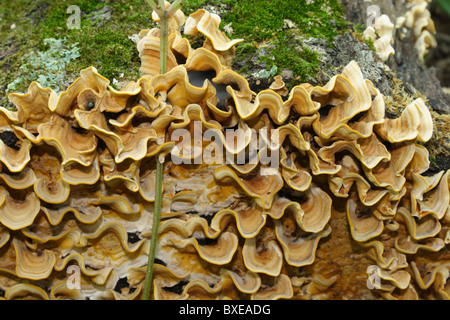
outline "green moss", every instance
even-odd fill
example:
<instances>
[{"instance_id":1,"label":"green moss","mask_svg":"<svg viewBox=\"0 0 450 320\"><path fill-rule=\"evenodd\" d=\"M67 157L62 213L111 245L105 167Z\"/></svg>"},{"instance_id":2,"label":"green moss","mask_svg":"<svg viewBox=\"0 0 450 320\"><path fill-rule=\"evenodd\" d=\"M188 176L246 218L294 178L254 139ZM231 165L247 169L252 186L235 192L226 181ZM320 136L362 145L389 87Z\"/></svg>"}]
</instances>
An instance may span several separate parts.
<instances>
[{"instance_id":1,"label":"green moss","mask_svg":"<svg viewBox=\"0 0 450 320\"><path fill-rule=\"evenodd\" d=\"M296 84L302 82L306 82L311 75L314 75L318 72L320 63L319 54L302 45L300 40L291 38L289 42L287 39L277 39L275 45L271 51L272 55L264 56L259 60L267 63L266 69L273 69L275 66L277 70L287 69L292 70L294 77L293 81L287 84L289 89ZM289 43L294 41L295 45L290 43L290 47L286 47L286 43Z\"/></svg>"},{"instance_id":2,"label":"green moss","mask_svg":"<svg viewBox=\"0 0 450 320\"><path fill-rule=\"evenodd\" d=\"M328 40L332 40L339 32L340 28L344 27L346 23L343 17L344 12L342 7L337 0L317 0L307 4L305 0L293 0L289 1L277 0L270 1L264 0L251 0L247 1L225 0L223 2L231 7L222 17L224 25L233 22L234 36L243 37L251 41L262 42L271 40L279 35L284 35L288 33L285 27L285 19L289 19L296 25L298 30L302 35L307 36L323 37Z\"/></svg>"},{"instance_id":3,"label":"green moss","mask_svg":"<svg viewBox=\"0 0 450 320\"><path fill-rule=\"evenodd\" d=\"M355 30L354 36L361 41L367 44L372 51L376 52L375 46L374 45L374 41L370 38L366 37L365 38L363 34L366 29L366 26L358 24L357 25L353 25L354 32Z\"/></svg>"},{"instance_id":4,"label":"green moss","mask_svg":"<svg viewBox=\"0 0 450 320\"><path fill-rule=\"evenodd\" d=\"M186 16L187 16L196 11L200 8L204 7L207 3L219 3L222 1L218 1L198 0L183 0L181 9ZM168 0L171 2L174 2L172 1Z\"/></svg>"},{"instance_id":5,"label":"green moss","mask_svg":"<svg viewBox=\"0 0 450 320\"><path fill-rule=\"evenodd\" d=\"M290 1L276 0L271 1L261 0L240 1L230 0L221 1L230 7L222 16L222 26L231 23L233 34L227 35L231 38L240 38L244 39L243 43L237 47L237 62L250 60L262 46L266 50L265 54L260 57L260 62L266 63L266 70L271 70L274 66L280 71L284 69L292 70L294 74L294 81L288 85L292 86L309 79L318 73L320 62L320 57L318 53L313 52L303 45L301 39L315 38L320 37L325 39L331 44L333 38L348 27L344 17L344 9L337 0L317 0L307 4L305 0L294 0Z\"/></svg>"},{"instance_id":6,"label":"green moss","mask_svg":"<svg viewBox=\"0 0 450 320\"><path fill-rule=\"evenodd\" d=\"M18 0L6 5L0 5L0 35L3 40L0 44L0 52L7 52L6 58L0 61L0 67L3 72L0 76L0 103L5 104L8 84L15 82L14 90L25 92L29 84L16 80L23 78L28 80L21 67L27 62L22 59L33 52L45 52L47 48L45 43L46 39L67 39L68 45L78 43L79 57L66 66L67 78L74 78L79 75L79 71L92 65L97 68L102 75L111 80L114 78L131 80L138 79L140 62L136 46L128 37L145 28L157 25L151 20L149 5L144 1L108 0L104 1L74 0L59 1L41 0L32 1L28 0ZM67 8L72 5L76 5L81 9L80 29L68 29L67 20L74 13L67 13ZM98 11L106 6L111 9L111 18L97 27L96 21L88 19L95 15L94 11ZM46 70L41 64L41 72ZM10 28L15 23L15 29Z\"/></svg>"},{"instance_id":7,"label":"green moss","mask_svg":"<svg viewBox=\"0 0 450 320\"><path fill-rule=\"evenodd\" d=\"M364 38L364 41L369 47L372 51L376 52L376 50L373 39L369 38Z\"/></svg>"},{"instance_id":8,"label":"green moss","mask_svg":"<svg viewBox=\"0 0 450 320\"><path fill-rule=\"evenodd\" d=\"M135 45L128 37L145 28L151 28L157 25L151 19L149 6L145 0L106 0L102 1L82 0L66 0L62 1L44 0L18 0L0 5L0 73L0 105L6 105L7 86L23 76L21 67L24 63L23 58L31 52L45 52L48 48L45 43L45 39L67 39L68 46L77 43L80 55L66 66L67 82L79 76L79 71L92 65L97 68L102 75L111 80L136 80L139 75L140 60ZM319 63L319 56L301 44L301 38L322 37L330 41L347 25L343 18L343 10L337 0L317 0L307 5L305 0L275 0L271 1L261 0L242 1L234 0L213 1L195 0L183 0L183 12L187 15L202 7L217 7L222 20L222 26L231 23L234 33L229 38L243 38L244 42L237 47L237 61L245 61L255 55L261 47L268 48L268 54L260 59L266 64L267 71L288 69L293 70L296 80L304 80L316 73ZM75 5L81 9L81 29L69 29L66 24L71 13L67 13L67 7ZM111 18L97 26L98 21L91 21L94 13L106 6L111 9ZM285 28L285 19L289 19L296 25L296 29ZM15 88L19 91L26 91L28 85L24 84ZM240 66L241 72L247 72L246 67Z\"/></svg>"},{"instance_id":9,"label":"green moss","mask_svg":"<svg viewBox=\"0 0 450 320\"><path fill-rule=\"evenodd\" d=\"M55 32L58 36L64 35L71 41L80 43L81 58L70 65L68 71L75 73L82 69L92 65L97 68L102 75L111 80L114 78L137 79L140 62L136 46L128 37L146 27L151 27L155 25L150 17L150 9L144 1L115 1L95 2L83 0L70 1L70 5L78 5L83 13L81 20L81 29L67 29L66 24L69 15L66 11L68 2L51 11L42 27L42 33L44 37L56 36ZM87 19L93 16L92 12L102 9L105 5L111 9L111 18L100 26L96 26L96 23Z\"/></svg>"},{"instance_id":10,"label":"green moss","mask_svg":"<svg viewBox=\"0 0 450 320\"><path fill-rule=\"evenodd\" d=\"M429 157L429 159L432 164L436 164L436 157L432 155Z\"/></svg>"}]
</instances>

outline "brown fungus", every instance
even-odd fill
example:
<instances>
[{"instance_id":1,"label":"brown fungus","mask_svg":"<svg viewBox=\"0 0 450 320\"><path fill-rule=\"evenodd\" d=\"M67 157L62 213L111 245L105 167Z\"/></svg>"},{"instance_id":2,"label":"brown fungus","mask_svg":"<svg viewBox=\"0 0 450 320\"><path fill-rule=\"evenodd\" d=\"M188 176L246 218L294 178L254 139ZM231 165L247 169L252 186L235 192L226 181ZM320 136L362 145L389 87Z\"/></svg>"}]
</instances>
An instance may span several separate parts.
<instances>
[{"instance_id":1,"label":"brown fungus","mask_svg":"<svg viewBox=\"0 0 450 320\"><path fill-rule=\"evenodd\" d=\"M323 86L299 85L288 91L280 76L267 90L253 92L245 78L230 68L235 46L242 40L229 40L220 29L220 17L201 8L187 18L179 10L169 22L168 73L158 74L160 29L141 30L137 47L141 58L141 78L116 91L93 67L82 70L79 77L66 90L58 94L33 82L25 94L13 93L9 96L17 111L0 108L0 285L7 299L141 299L155 204L156 154L164 154L164 185L152 297L156 299L277 299L330 298L350 277L354 282L369 274L360 271L359 263L371 263L378 268L362 285L373 285L372 298L377 294L386 299L449 298L447 247L450 243L449 170L429 176L429 152L420 144L429 141L433 133L433 122L425 100L419 98L406 106L396 119L385 119L385 99L371 81L367 80L356 62L352 61ZM194 50L179 30L184 25L185 34L202 33L206 37L202 47ZM73 267L80 269L80 290L69 290L66 279ZM202 83L195 83L190 75L196 72L209 74ZM429 21L422 11L414 13L417 21ZM345 263L326 261L337 253ZM189 138L214 134L215 140ZM279 163L268 163L266 157L278 156ZM348 236L340 237L345 226L349 226ZM219 96L218 86L226 91L227 96ZM234 137L226 135L231 130L238 132ZM327 270L321 270L322 261L327 264ZM354 267L350 272L344 264Z\"/></svg>"}]
</instances>

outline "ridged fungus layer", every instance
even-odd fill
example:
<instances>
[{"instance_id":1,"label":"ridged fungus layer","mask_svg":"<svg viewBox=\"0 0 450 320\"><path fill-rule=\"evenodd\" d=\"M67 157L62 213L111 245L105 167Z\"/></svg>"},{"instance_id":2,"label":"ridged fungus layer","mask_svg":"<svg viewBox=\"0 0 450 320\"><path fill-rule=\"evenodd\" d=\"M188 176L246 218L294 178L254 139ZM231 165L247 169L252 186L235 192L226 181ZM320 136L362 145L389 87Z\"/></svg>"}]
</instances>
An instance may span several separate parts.
<instances>
[{"instance_id":1,"label":"ridged fungus layer","mask_svg":"<svg viewBox=\"0 0 450 320\"><path fill-rule=\"evenodd\" d=\"M396 26L397 29L404 27L411 30L415 48L421 61L424 61L424 58L430 48L434 48L438 46L435 36L436 31L434 23L431 17L431 12L427 9L431 0L407 0L406 7L407 7L407 11L404 16L397 17Z\"/></svg>"},{"instance_id":2,"label":"ridged fungus layer","mask_svg":"<svg viewBox=\"0 0 450 320\"><path fill-rule=\"evenodd\" d=\"M3 299L141 299L154 209L156 155L165 154L162 211L156 255L152 299L317 299L326 298L449 299L450 247L449 171L428 175L428 151L420 143L428 141L433 134L433 121L423 99L414 100L396 119L385 119L384 98L371 82L364 78L357 63L353 61L323 86L298 85L282 96L276 91L283 87L279 77L272 87L257 93L253 92L244 78L230 68L228 63L237 40L231 41L219 29L220 17L201 9L186 19L178 12L170 23L168 73L160 75L155 68L159 60L159 29L143 30L138 47L142 60L142 77L117 91L92 67L82 70L79 77L60 95L33 82L25 94L13 93L8 97L18 111L0 108L0 292ZM185 32L204 34L204 47L193 49L178 31L185 22ZM192 71L213 74L199 86L191 82ZM216 138L190 142L186 135L204 136L208 133ZM228 156L234 159L244 155L244 163L220 161ZM213 155L209 150L220 145L223 152ZM239 134L231 139L225 134L232 129ZM266 163L267 154L279 162ZM228 95L217 95L221 85ZM256 149L251 148L253 141L260 141ZM175 140L173 134L184 132Z\"/></svg>"}]
</instances>

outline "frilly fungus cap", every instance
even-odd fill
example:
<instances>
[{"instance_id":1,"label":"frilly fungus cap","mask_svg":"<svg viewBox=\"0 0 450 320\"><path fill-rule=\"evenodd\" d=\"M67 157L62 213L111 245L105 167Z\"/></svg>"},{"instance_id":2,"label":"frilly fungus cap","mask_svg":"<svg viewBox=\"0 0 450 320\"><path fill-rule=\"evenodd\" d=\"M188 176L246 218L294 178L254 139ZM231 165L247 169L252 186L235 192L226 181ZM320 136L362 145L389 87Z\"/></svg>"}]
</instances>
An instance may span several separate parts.
<instances>
[{"instance_id":1,"label":"frilly fungus cap","mask_svg":"<svg viewBox=\"0 0 450 320\"><path fill-rule=\"evenodd\" d=\"M81 71L79 78L59 95L33 82L25 94L14 93L9 96L17 111L0 110L2 140L0 144L0 286L7 299L29 298L50 299L139 299L143 287L155 200L155 156L160 153L170 155L177 146L180 163L168 156L164 166L164 191L152 297L159 299L287 299L326 292L340 278L311 272L300 278L299 267L314 266L317 252L333 232L330 224L338 202L343 203L353 241L361 246L377 266L378 283L372 283L383 296L390 299L417 298L419 289L427 297L449 298L449 264L421 257L422 251L440 253L450 244L449 171L430 176L423 175L429 165L427 150L419 144L429 140L433 133L433 120L423 99L414 100L396 119L385 119L384 96L365 78L354 60L323 86L299 85L288 91L279 76L269 89L254 94L245 78L230 69L228 61L238 40L230 40L219 29L220 17L202 9L186 18L178 11L170 22L168 73L160 75L156 69L159 59L159 29L142 30L138 47L142 61L141 78L116 91L93 67ZM209 163L188 164L218 144L232 157L246 154L255 138L264 143L254 156L255 162L240 164ZM185 22L185 34L203 33L206 39L203 47L194 51L178 31ZM171 137L180 130L186 135L214 133L217 139L191 144L191 140L173 141ZM193 71L210 71L216 76L199 86L192 84L188 73ZM69 290L67 279L71 267L80 269L79 290ZM278 165L270 168L262 159L268 153L280 156ZM220 102L214 85L224 85L229 96ZM239 128L237 143L226 135L229 128Z\"/></svg>"}]
</instances>

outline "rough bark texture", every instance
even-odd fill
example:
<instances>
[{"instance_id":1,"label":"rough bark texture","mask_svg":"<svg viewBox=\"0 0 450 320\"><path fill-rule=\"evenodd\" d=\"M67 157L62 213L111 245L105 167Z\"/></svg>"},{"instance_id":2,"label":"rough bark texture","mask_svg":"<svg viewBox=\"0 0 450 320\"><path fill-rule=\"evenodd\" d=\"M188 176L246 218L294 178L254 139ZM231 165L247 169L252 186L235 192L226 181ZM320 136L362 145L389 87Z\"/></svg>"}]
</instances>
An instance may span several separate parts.
<instances>
[{"instance_id":1,"label":"rough bark texture","mask_svg":"<svg viewBox=\"0 0 450 320\"><path fill-rule=\"evenodd\" d=\"M439 79L436 76L436 69L433 67L426 67L420 60L414 47L413 35L411 34L411 30L408 30L406 36L402 39L396 36L394 40L395 55L390 57L386 63L392 71L396 74L398 78L404 82L406 87L411 93L415 93L416 90L428 98L430 106L438 112L448 114L450 110L450 99L448 95L443 92ZM379 5L382 14L387 14L394 24L398 17L403 16L407 10L405 1L399 0L376 0L368 2L364 1L340 0L346 9L346 16L349 22L365 25L367 20L367 8L371 5Z\"/></svg>"},{"instance_id":2,"label":"rough bark texture","mask_svg":"<svg viewBox=\"0 0 450 320\"><path fill-rule=\"evenodd\" d=\"M450 95L443 91L440 81L437 77L437 69L422 62L414 46L414 38L411 30L405 28L406 34L401 39L396 32L394 42L395 55L391 55L387 61L383 62L373 50L363 40L356 32L347 31L335 38L331 45L325 40L320 38L301 39L302 44L319 53L321 61L320 70L316 76L301 81L317 85L324 85L330 77L340 73L343 67L354 59L360 67L365 78L371 80L387 99L387 117L395 119L412 98L421 97L425 98L434 118L435 126L435 132L433 138L424 145L429 149L431 158L429 174L448 169L448 158L450 154L450 139L448 131L450 104ZM368 18L367 9L369 5L377 5L380 9L380 14L387 14L393 24L398 17L404 16L408 9L404 0L380 0L366 1L340 0L346 11L346 18L350 24L366 26ZM265 64L258 63L259 57L255 55L254 59L238 62L233 67L238 70L245 65L250 71L250 76L246 76L251 87L257 92L270 85L270 79L255 79L252 75L257 74L265 69ZM281 75L287 84L292 78L292 72L284 69ZM440 58L437 65L445 71L447 59L444 52L444 58ZM438 48L430 50L429 56L434 56L439 50L446 50L438 44ZM440 33L436 36L438 41L446 40L446 34ZM442 80L446 72L440 72ZM265 54L263 49L258 55Z\"/></svg>"},{"instance_id":3,"label":"rough bark texture","mask_svg":"<svg viewBox=\"0 0 450 320\"><path fill-rule=\"evenodd\" d=\"M402 39L395 33L393 46L396 52L384 64L376 57L372 60L367 58L366 50L357 51L353 40L346 41L339 50L344 50L341 60L355 59L362 67L363 72L377 87L386 96L391 96L394 101L403 97L398 97L398 93L393 92L393 88L400 86L403 95L414 96L420 95L425 97L434 117L435 131L433 138L424 145L429 149L431 160L429 174L448 169L448 158L450 154L450 138L448 132L448 125L450 109L450 95L444 91L438 78L436 67L427 65L421 61L414 46L414 41L412 31L407 29L406 34ZM364 1L340 0L346 11L346 17L349 22L366 26L368 17L367 8L371 5L377 5L380 9L380 14L387 14L393 23L407 11L406 2L402 0L382 0ZM440 57L436 66L442 69L449 68L446 64L445 46L440 43L447 41L448 34L439 32L436 37L439 46L430 52L429 56L433 57L440 53ZM355 49L356 53L348 55L348 44ZM440 75L443 80L445 72L440 71ZM432 7L433 12L440 9ZM388 72L382 65L388 66ZM445 17L445 14L440 17Z\"/></svg>"},{"instance_id":4,"label":"rough bark texture","mask_svg":"<svg viewBox=\"0 0 450 320\"><path fill-rule=\"evenodd\" d=\"M435 67L425 65L420 59L414 46L413 34L409 30L404 38L395 37L393 46L396 53L384 63L367 44L359 39L357 33L349 31L336 37L331 46L328 42L320 38L302 39L303 44L320 53L322 61L319 72L316 77L303 80L314 85L324 84L329 78L341 72L343 66L354 60L358 63L364 76L371 81L381 92L386 97L387 117L395 118L405 106L405 99L420 96L425 97L435 122L435 132L432 139L425 145L430 152L430 164L429 175L449 168L448 157L450 153L448 127L450 104L450 97L443 90ZM377 299L373 292L366 287L366 283L360 279L366 279L366 269L371 263L364 254L352 241L348 231L345 214L334 209L330 220L333 231L329 240L318 248L316 263L305 269L311 272L331 276L339 273L339 279L327 293L324 299ZM349 23L357 24L366 26L367 18L367 6L372 5L379 5L381 14L386 13L393 22L407 11L404 0L374 0L370 1L340 0L346 10L346 17ZM255 91L268 86L268 83L249 77L249 83ZM253 74L257 74L265 66L258 65L256 56L254 61L245 61ZM285 70L282 74L285 82L289 82L289 70ZM444 36L437 34L438 42ZM429 55L436 55L432 50ZM236 64L236 68L243 67Z\"/></svg>"}]
</instances>

